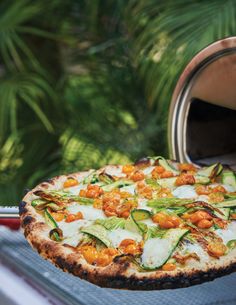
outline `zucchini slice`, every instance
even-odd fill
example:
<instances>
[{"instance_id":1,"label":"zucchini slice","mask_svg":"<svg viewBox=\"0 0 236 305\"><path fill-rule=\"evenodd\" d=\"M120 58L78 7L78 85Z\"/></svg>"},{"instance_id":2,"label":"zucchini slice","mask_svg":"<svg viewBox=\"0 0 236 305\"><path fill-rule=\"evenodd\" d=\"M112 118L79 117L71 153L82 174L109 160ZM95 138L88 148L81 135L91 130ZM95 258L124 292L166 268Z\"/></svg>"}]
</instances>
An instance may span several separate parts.
<instances>
[{"instance_id":1,"label":"zucchini slice","mask_svg":"<svg viewBox=\"0 0 236 305\"><path fill-rule=\"evenodd\" d=\"M176 177L170 177L172 178L168 178L158 179L156 180L159 186L160 185L161 187L173 189L175 187Z\"/></svg>"},{"instance_id":2,"label":"zucchini slice","mask_svg":"<svg viewBox=\"0 0 236 305\"><path fill-rule=\"evenodd\" d=\"M145 220L151 218L152 214L150 211L143 209L134 209L133 211L132 209L130 220L131 223L129 224L128 225L128 229L130 225L130 229L132 230L132 222L137 228L137 232L142 234L147 232L148 226L144 223L142 223L142 220Z\"/></svg>"},{"instance_id":3,"label":"zucchini slice","mask_svg":"<svg viewBox=\"0 0 236 305\"><path fill-rule=\"evenodd\" d=\"M227 247L231 250L235 248L236 246L236 240L234 239L235 240L231 240L227 242Z\"/></svg>"},{"instance_id":4,"label":"zucchini slice","mask_svg":"<svg viewBox=\"0 0 236 305\"><path fill-rule=\"evenodd\" d=\"M235 192L236 190L236 179L235 175L232 171L228 170L222 173L222 180L223 184L231 186L234 190Z\"/></svg>"},{"instance_id":5,"label":"zucchini slice","mask_svg":"<svg viewBox=\"0 0 236 305\"><path fill-rule=\"evenodd\" d=\"M97 224L95 224L90 226L82 228L81 231L83 233L85 233L89 235L90 236L94 237L100 241L107 247L112 247L112 243L111 242L108 238L107 234L107 230L101 225Z\"/></svg>"},{"instance_id":6,"label":"zucchini slice","mask_svg":"<svg viewBox=\"0 0 236 305\"><path fill-rule=\"evenodd\" d=\"M85 177L82 183L85 184L93 184L99 181L98 176L99 175L97 175L95 170L94 170L86 177Z\"/></svg>"},{"instance_id":7,"label":"zucchini slice","mask_svg":"<svg viewBox=\"0 0 236 305\"><path fill-rule=\"evenodd\" d=\"M47 207L45 210L44 216L47 224L53 228L58 228L57 222L55 220L48 209Z\"/></svg>"},{"instance_id":8,"label":"zucchini slice","mask_svg":"<svg viewBox=\"0 0 236 305\"><path fill-rule=\"evenodd\" d=\"M119 228L124 229L125 225L125 219L114 216L104 219L97 219L95 222L95 224L97 224L101 225L107 229L108 230L114 230Z\"/></svg>"},{"instance_id":9,"label":"zucchini slice","mask_svg":"<svg viewBox=\"0 0 236 305\"><path fill-rule=\"evenodd\" d=\"M160 190L161 188L161 187L157 182L155 179L151 178L146 178L145 181L147 185L149 185L157 190Z\"/></svg>"},{"instance_id":10,"label":"zucchini slice","mask_svg":"<svg viewBox=\"0 0 236 305\"><path fill-rule=\"evenodd\" d=\"M133 211L132 209L131 215L135 222L144 220L152 217L152 213L150 211L143 209L134 209Z\"/></svg>"},{"instance_id":11,"label":"zucchini slice","mask_svg":"<svg viewBox=\"0 0 236 305\"><path fill-rule=\"evenodd\" d=\"M54 229L49 232L50 239L51 238L53 240L58 242L61 241L61 237L63 234L61 230L59 228L56 221L55 220L49 211L48 208L46 208L44 214L45 220L48 225ZM55 230L58 229L59 231Z\"/></svg>"},{"instance_id":12,"label":"zucchini slice","mask_svg":"<svg viewBox=\"0 0 236 305\"><path fill-rule=\"evenodd\" d=\"M102 187L103 190L106 191L110 191L114 189L115 188L121 188L125 186L131 185L135 182L127 180L126 180L118 180L110 184L103 186Z\"/></svg>"},{"instance_id":13,"label":"zucchini slice","mask_svg":"<svg viewBox=\"0 0 236 305\"><path fill-rule=\"evenodd\" d=\"M196 175L194 176L195 180L195 183L198 184L205 184L203 185L210 183L210 179L206 176L200 175Z\"/></svg>"},{"instance_id":14,"label":"zucchini slice","mask_svg":"<svg viewBox=\"0 0 236 305\"><path fill-rule=\"evenodd\" d=\"M223 169L223 166L219 163L215 163L217 164L214 164L210 166L201 168L202 169L198 170L198 175L203 176L210 178L211 178L215 177L219 175Z\"/></svg>"},{"instance_id":15,"label":"zucchini slice","mask_svg":"<svg viewBox=\"0 0 236 305\"><path fill-rule=\"evenodd\" d=\"M218 208L225 208L229 207L228 208L232 207L236 207L236 199L229 199L222 202L216 203L214 203L214 207L215 206Z\"/></svg>"},{"instance_id":16,"label":"zucchini slice","mask_svg":"<svg viewBox=\"0 0 236 305\"><path fill-rule=\"evenodd\" d=\"M46 207L49 202L45 200L41 199L36 199L32 201L31 204L36 210L42 210Z\"/></svg>"},{"instance_id":17,"label":"zucchini slice","mask_svg":"<svg viewBox=\"0 0 236 305\"><path fill-rule=\"evenodd\" d=\"M103 172L104 173L99 174L99 181L100 181L106 184L110 184L114 182L114 181L113 177Z\"/></svg>"},{"instance_id":18,"label":"zucchini slice","mask_svg":"<svg viewBox=\"0 0 236 305\"><path fill-rule=\"evenodd\" d=\"M166 171L170 171L171 172L175 175L179 175L180 171L179 171L172 166L165 158L159 156L159 157L154 158L157 160L158 160L160 166L162 166Z\"/></svg>"},{"instance_id":19,"label":"zucchini slice","mask_svg":"<svg viewBox=\"0 0 236 305\"><path fill-rule=\"evenodd\" d=\"M219 208L219 210L223 213L221 214L216 211L214 211L214 214L218 217L225 220L228 220L230 215L230 208Z\"/></svg>"},{"instance_id":20,"label":"zucchini slice","mask_svg":"<svg viewBox=\"0 0 236 305\"><path fill-rule=\"evenodd\" d=\"M147 202L147 206L155 208L163 207L167 208L172 207L183 206L185 205L196 201L195 199L191 199L173 198L168 198L162 197L164 198L159 198L150 200Z\"/></svg>"},{"instance_id":21,"label":"zucchini slice","mask_svg":"<svg viewBox=\"0 0 236 305\"><path fill-rule=\"evenodd\" d=\"M168 259L169 259L183 237L187 234L189 230L185 229L181 229L177 228L179 229L169 229L166 233L162 238L152 238L147 240L144 246L143 255L142 253L141 260L141 264L142 268L149 270L154 270L159 268L166 263Z\"/></svg>"}]
</instances>

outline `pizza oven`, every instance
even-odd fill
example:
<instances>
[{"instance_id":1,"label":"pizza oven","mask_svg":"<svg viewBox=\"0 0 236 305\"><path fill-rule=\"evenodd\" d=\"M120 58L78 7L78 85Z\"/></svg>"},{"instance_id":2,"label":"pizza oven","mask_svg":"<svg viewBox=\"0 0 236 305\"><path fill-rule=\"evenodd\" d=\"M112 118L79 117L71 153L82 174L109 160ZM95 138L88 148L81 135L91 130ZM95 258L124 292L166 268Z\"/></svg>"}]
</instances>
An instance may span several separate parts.
<instances>
[{"instance_id":1,"label":"pizza oven","mask_svg":"<svg viewBox=\"0 0 236 305\"><path fill-rule=\"evenodd\" d=\"M236 37L231 37L216 42L210 45L197 54L186 67L178 81L172 97L169 116L169 128L168 132L170 153L172 158L184 162L192 162L198 164L210 164L218 161L227 164L236 170L236 63Z\"/></svg>"}]
</instances>

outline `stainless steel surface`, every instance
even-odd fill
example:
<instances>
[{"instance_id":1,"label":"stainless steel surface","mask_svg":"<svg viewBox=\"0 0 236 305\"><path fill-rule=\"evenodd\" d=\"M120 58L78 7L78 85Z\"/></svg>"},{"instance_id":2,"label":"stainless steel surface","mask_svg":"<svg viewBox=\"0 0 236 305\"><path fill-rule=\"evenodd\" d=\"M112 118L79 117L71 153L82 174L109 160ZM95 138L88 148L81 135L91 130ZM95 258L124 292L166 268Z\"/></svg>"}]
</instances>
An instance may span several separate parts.
<instances>
[{"instance_id":1,"label":"stainless steel surface","mask_svg":"<svg viewBox=\"0 0 236 305\"><path fill-rule=\"evenodd\" d=\"M16 206L0 206L0 219L3 218L19 218L19 208Z\"/></svg>"},{"instance_id":2,"label":"stainless steel surface","mask_svg":"<svg viewBox=\"0 0 236 305\"><path fill-rule=\"evenodd\" d=\"M231 37L214 43L204 49L195 56L187 66L179 79L172 97L169 116L168 137L170 153L172 158L182 162L194 162L197 160L192 160L187 148L187 142L188 118L191 105L193 99L198 99L217 106L221 106L236 111L236 92L235 88L236 80L236 37ZM218 161L225 160L222 153L218 157ZM207 162L211 162L211 156L206 156ZM211 144L206 142L206 146ZM209 126L212 124L209 121Z\"/></svg>"},{"instance_id":3,"label":"stainless steel surface","mask_svg":"<svg viewBox=\"0 0 236 305\"><path fill-rule=\"evenodd\" d=\"M173 290L157 291L130 291L100 288L96 286L71 275L61 271L48 262L44 260L36 253L31 249L21 233L13 233L6 229L0 228L0 260L6 265L10 266L25 277L32 285L43 288L61 301L68 305L124 305L144 305L148 304L159 305L224 305L231 305L236 304L236 290L235 288L236 274L229 275L211 282L187 288Z\"/></svg>"}]
</instances>

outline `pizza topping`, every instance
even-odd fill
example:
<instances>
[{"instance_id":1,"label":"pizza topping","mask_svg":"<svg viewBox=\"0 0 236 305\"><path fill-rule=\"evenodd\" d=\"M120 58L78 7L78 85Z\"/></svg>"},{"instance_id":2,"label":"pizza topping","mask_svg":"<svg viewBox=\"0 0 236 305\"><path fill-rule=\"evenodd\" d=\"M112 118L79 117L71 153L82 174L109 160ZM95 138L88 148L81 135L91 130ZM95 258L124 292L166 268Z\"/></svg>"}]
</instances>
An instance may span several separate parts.
<instances>
[{"instance_id":1,"label":"pizza topping","mask_svg":"<svg viewBox=\"0 0 236 305\"><path fill-rule=\"evenodd\" d=\"M119 254L117 250L112 248L105 248L100 251L97 250L96 247L89 245L84 245L80 247L79 246L79 251L83 256L88 263L103 267L109 265L113 260L113 258Z\"/></svg>"},{"instance_id":2,"label":"pizza topping","mask_svg":"<svg viewBox=\"0 0 236 305\"><path fill-rule=\"evenodd\" d=\"M154 158L156 159L155 164L159 163L157 164L162 167L163 167L165 171L169 172L173 175L171 176L175 176L179 174L179 172L172 164L162 157L159 156L159 157ZM165 178L169 178L167 177L162 177ZM162 174L165 172L161 173Z\"/></svg>"},{"instance_id":3,"label":"pizza topping","mask_svg":"<svg viewBox=\"0 0 236 305\"><path fill-rule=\"evenodd\" d=\"M195 172L197 170L195 166L193 164L187 163L180 163L179 166L178 165L180 171L186 171L184 172L188 171Z\"/></svg>"},{"instance_id":4,"label":"pizza topping","mask_svg":"<svg viewBox=\"0 0 236 305\"><path fill-rule=\"evenodd\" d=\"M141 171L135 171L135 172L131 174L130 178L135 182L143 180L145 177L144 173Z\"/></svg>"},{"instance_id":5,"label":"pizza topping","mask_svg":"<svg viewBox=\"0 0 236 305\"><path fill-rule=\"evenodd\" d=\"M173 256L173 257L176 261L177 262L180 264L184 265L188 260L193 259L199 261L200 261L200 257L195 253L190 253L182 255L178 253L175 253Z\"/></svg>"},{"instance_id":6,"label":"pizza topping","mask_svg":"<svg viewBox=\"0 0 236 305\"><path fill-rule=\"evenodd\" d=\"M131 239L125 239L120 243L119 248L124 254L130 254L135 256L136 255L140 255L142 251L142 241L141 243L137 243L135 240Z\"/></svg>"},{"instance_id":7,"label":"pizza topping","mask_svg":"<svg viewBox=\"0 0 236 305\"><path fill-rule=\"evenodd\" d=\"M79 247L79 252L82 253L82 254L86 261L90 264L94 264L96 260L98 257L98 252L96 248L97 247L95 247L91 245L83 245L85 246Z\"/></svg>"},{"instance_id":8,"label":"pizza topping","mask_svg":"<svg viewBox=\"0 0 236 305\"><path fill-rule=\"evenodd\" d=\"M204 167L198 170L198 175L208 177L211 179L219 175L223 169L222 165L219 163L215 163L217 164L214 164L208 167Z\"/></svg>"},{"instance_id":9,"label":"pizza topping","mask_svg":"<svg viewBox=\"0 0 236 305\"><path fill-rule=\"evenodd\" d=\"M152 164L151 160L152 162L151 158L147 157L144 157L140 159L135 162L134 165L139 168L151 167L149 166Z\"/></svg>"},{"instance_id":10,"label":"pizza topping","mask_svg":"<svg viewBox=\"0 0 236 305\"><path fill-rule=\"evenodd\" d=\"M178 176L175 182L176 186L187 185L193 185L195 183L195 179L193 175L186 173L182 173L182 174Z\"/></svg>"},{"instance_id":11,"label":"pizza topping","mask_svg":"<svg viewBox=\"0 0 236 305\"><path fill-rule=\"evenodd\" d=\"M76 214L79 212L81 212L83 216L84 219L89 220L93 220L106 218L106 217L102 210L93 208L93 206L87 205L89 206L85 205L77 204L76 203L67 207L67 211L71 214Z\"/></svg>"},{"instance_id":12,"label":"pizza topping","mask_svg":"<svg viewBox=\"0 0 236 305\"><path fill-rule=\"evenodd\" d=\"M196 198L197 196L197 194L194 188L194 186L190 185L185 185L177 187L173 192L172 190L172 194L174 197L181 198Z\"/></svg>"},{"instance_id":13,"label":"pizza topping","mask_svg":"<svg viewBox=\"0 0 236 305\"><path fill-rule=\"evenodd\" d=\"M181 229L177 228L179 229L171 229L167 231L162 238L152 238L147 240L144 245L144 249L141 257L142 265L144 269L155 269L159 268L165 264L170 257L180 241L183 237L188 231L187 229Z\"/></svg>"},{"instance_id":14,"label":"pizza topping","mask_svg":"<svg viewBox=\"0 0 236 305\"><path fill-rule=\"evenodd\" d=\"M176 268L176 264L172 263L167 263L163 265L162 268L163 271L174 271Z\"/></svg>"},{"instance_id":15,"label":"pizza topping","mask_svg":"<svg viewBox=\"0 0 236 305\"><path fill-rule=\"evenodd\" d=\"M226 253L227 249L227 248L223 243L219 242L214 242L213 244L213 242L208 244L207 248L209 255L213 256L214 257L219 258L219 257L224 255Z\"/></svg>"},{"instance_id":16,"label":"pizza topping","mask_svg":"<svg viewBox=\"0 0 236 305\"><path fill-rule=\"evenodd\" d=\"M169 215L165 213L161 212L160 212L156 214L152 217L152 220L160 226L160 228L165 229L175 228L179 227L181 223L181 219L178 217L174 215Z\"/></svg>"},{"instance_id":17,"label":"pizza topping","mask_svg":"<svg viewBox=\"0 0 236 305\"><path fill-rule=\"evenodd\" d=\"M139 242L142 240L142 236L139 234L126 229L123 229L119 228L115 230L113 230L108 232L108 237L111 241L114 248L118 248L118 247L123 240L126 239L131 239L137 241L135 242Z\"/></svg>"},{"instance_id":18,"label":"pizza topping","mask_svg":"<svg viewBox=\"0 0 236 305\"><path fill-rule=\"evenodd\" d=\"M66 188L75 186L79 184L77 180L73 178L69 178L64 182L63 187Z\"/></svg>"},{"instance_id":19,"label":"pizza topping","mask_svg":"<svg viewBox=\"0 0 236 305\"><path fill-rule=\"evenodd\" d=\"M218 258L226 254L228 249L234 248L236 237L233 219L236 219L236 181L234 173L218 164L200 169L189 163L176 164L161 157L140 159L137 163L120 166L111 166L97 171L93 170L84 178L78 179L69 176L64 182L61 190L57 189L36 190L31 205L44 217L46 222L51 228L49 236L52 240L71 246L82 254L87 262L102 268L110 264L114 257L122 253L135 258L145 270L159 269L165 271L173 271L181 265L192 264L206 260L210 257Z\"/></svg>"},{"instance_id":20,"label":"pizza topping","mask_svg":"<svg viewBox=\"0 0 236 305\"><path fill-rule=\"evenodd\" d=\"M88 185L86 190L84 189L80 190L79 196L80 195L81 197L94 198L98 198L102 193L103 195L103 191L102 188L97 185L90 184Z\"/></svg>"},{"instance_id":21,"label":"pizza topping","mask_svg":"<svg viewBox=\"0 0 236 305\"><path fill-rule=\"evenodd\" d=\"M52 215L56 222L60 222L61 221L66 217L65 213L54 213L56 212L52 213Z\"/></svg>"},{"instance_id":22,"label":"pizza topping","mask_svg":"<svg viewBox=\"0 0 236 305\"><path fill-rule=\"evenodd\" d=\"M227 247L231 250L235 248L236 246L236 239L234 239L227 242Z\"/></svg>"},{"instance_id":23,"label":"pizza topping","mask_svg":"<svg viewBox=\"0 0 236 305\"><path fill-rule=\"evenodd\" d=\"M77 214L68 214L66 217L65 222L71 222L77 220L83 219L83 214L80 212L75 213Z\"/></svg>"},{"instance_id":24,"label":"pizza topping","mask_svg":"<svg viewBox=\"0 0 236 305\"><path fill-rule=\"evenodd\" d=\"M229 170L224 170L223 174L222 175L222 179L223 183L229 187L231 189L228 191L235 192L236 190L236 178L234 172L233 172Z\"/></svg>"},{"instance_id":25,"label":"pizza topping","mask_svg":"<svg viewBox=\"0 0 236 305\"><path fill-rule=\"evenodd\" d=\"M97 239L101 242L107 247L110 247L111 245L111 241L109 239L108 235L108 231L102 226L98 224L93 224L93 225L86 227L82 228L81 231L83 233L85 233Z\"/></svg>"},{"instance_id":26,"label":"pizza topping","mask_svg":"<svg viewBox=\"0 0 236 305\"><path fill-rule=\"evenodd\" d=\"M122 168L122 172L129 175L130 174L135 170L135 166L134 166L130 164L126 165L125 164Z\"/></svg>"},{"instance_id":27,"label":"pizza topping","mask_svg":"<svg viewBox=\"0 0 236 305\"><path fill-rule=\"evenodd\" d=\"M52 229L51 231L50 229L49 235L52 240L57 241L57 242L62 240L63 236L63 233L61 229L57 227L57 228Z\"/></svg>"}]
</instances>

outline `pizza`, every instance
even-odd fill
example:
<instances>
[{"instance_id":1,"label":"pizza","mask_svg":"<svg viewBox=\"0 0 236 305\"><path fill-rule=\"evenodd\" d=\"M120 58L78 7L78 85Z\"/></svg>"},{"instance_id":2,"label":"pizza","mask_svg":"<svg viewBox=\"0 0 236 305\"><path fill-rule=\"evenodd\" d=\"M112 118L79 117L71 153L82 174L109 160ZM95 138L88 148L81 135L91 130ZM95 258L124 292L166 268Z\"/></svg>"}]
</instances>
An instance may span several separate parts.
<instances>
[{"instance_id":1,"label":"pizza","mask_svg":"<svg viewBox=\"0 0 236 305\"><path fill-rule=\"evenodd\" d=\"M204 282L229 273L236 269L236 181L235 174L229 167L223 166L219 163L204 167L167 160L162 157L145 157L132 164L123 165L108 165L100 169L59 176L43 182L27 193L20 204L20 212L21 226L26 238L34 249L44 258L50 261L58 267L81 278L103 287L143 290L163 289L185 287Z\"/></svg>"}]
</instances>

